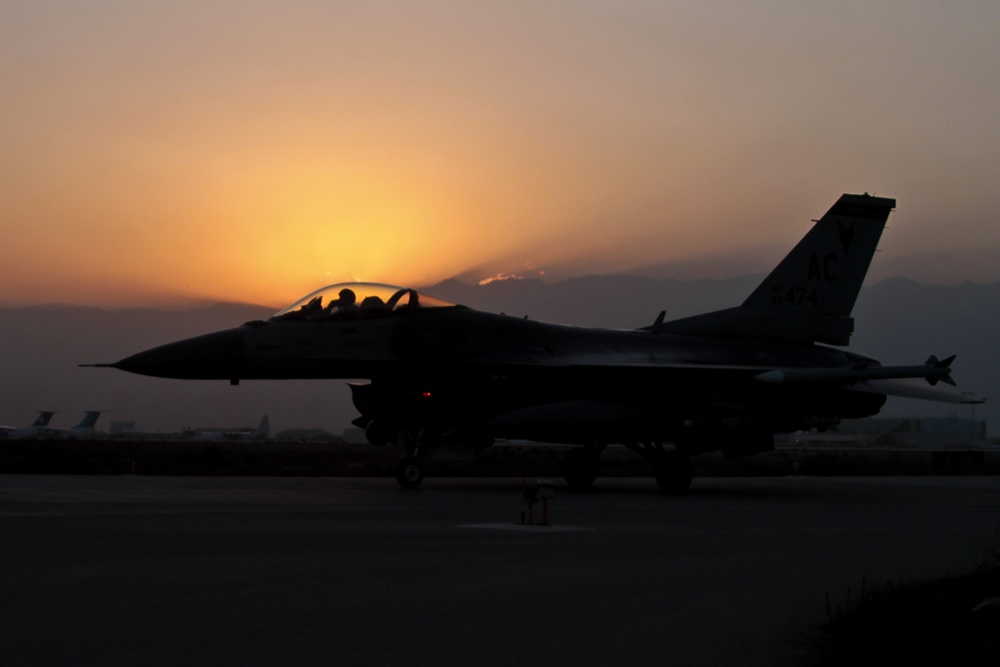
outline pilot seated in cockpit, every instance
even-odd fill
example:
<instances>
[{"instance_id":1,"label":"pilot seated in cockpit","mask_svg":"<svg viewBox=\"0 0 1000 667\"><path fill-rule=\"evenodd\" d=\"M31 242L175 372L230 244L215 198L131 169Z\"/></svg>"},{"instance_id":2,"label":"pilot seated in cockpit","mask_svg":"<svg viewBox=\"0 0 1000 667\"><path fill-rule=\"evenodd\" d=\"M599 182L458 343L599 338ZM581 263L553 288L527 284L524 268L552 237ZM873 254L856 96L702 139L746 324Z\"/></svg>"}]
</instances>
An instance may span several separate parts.
<instances>
[{"instance_id":1,"label":"pilot seated in cockpit","mask_svg":"<svg viewBox=\"0 0 1000 667\"><path fill-rule=\"evenodd\" d=\"M339 299L331 300L323 310L323 316L328 317L332 315L355 311L358 307L356 300L356 295L354 291L348 288L343 288L338 295Z\"/></svg>"}]
</instances>

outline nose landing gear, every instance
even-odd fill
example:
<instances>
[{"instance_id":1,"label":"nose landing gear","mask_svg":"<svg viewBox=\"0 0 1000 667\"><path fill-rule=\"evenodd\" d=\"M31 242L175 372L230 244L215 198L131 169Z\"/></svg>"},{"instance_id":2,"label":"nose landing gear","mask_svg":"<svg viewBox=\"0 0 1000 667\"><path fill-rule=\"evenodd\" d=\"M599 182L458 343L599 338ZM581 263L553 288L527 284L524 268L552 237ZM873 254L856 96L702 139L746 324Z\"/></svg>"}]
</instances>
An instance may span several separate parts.
<instances>
[{"instance_id":1,"label":"nose landing gear","mask_svg":"<svg viewBox=\"0 0 1000 667\"><path fill-rule=\"evenodd\" d=\"M396 472L396 477L397 481L402 488L410 490L418 488L424 479L424 474L422 466L419 459L415 456L401 459L397 465Z\"/></svg>"},{"instance_id":2,"label":"nose landing gear","mask_svg":"<svg viewBox=\"0 0 1000 667\"><path fill-rule=\"evenodd\" d=\"M396 443L403 454L396 468L396 480L403 489L412 490L418 488L424 479L424 471L419 456L421 444L424 438L423 429L417 429L399 428L396 435Z\"/></svg>"}]
</instances>

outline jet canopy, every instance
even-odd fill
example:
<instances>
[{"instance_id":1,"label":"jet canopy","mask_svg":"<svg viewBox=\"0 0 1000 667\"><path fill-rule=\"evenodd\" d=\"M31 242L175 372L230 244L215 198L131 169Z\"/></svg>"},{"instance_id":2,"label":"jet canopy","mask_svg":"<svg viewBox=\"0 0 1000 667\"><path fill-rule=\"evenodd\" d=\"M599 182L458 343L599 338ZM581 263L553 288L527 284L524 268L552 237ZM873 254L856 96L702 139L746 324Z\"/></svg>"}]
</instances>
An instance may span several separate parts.
<instances>
[{"instance_id":1,"label":"jet canopy","mask_svg":"<svg viewBox=\"0 0 1000 667\"><path fill-rule=\"evenodd\" d=\"M423 308L456 307L454 304L412 289L378 283L339 283L324 287L309 294L275 314L272 319L293 320L357 319L397 314Z\"/></svg>"}]
</instances>

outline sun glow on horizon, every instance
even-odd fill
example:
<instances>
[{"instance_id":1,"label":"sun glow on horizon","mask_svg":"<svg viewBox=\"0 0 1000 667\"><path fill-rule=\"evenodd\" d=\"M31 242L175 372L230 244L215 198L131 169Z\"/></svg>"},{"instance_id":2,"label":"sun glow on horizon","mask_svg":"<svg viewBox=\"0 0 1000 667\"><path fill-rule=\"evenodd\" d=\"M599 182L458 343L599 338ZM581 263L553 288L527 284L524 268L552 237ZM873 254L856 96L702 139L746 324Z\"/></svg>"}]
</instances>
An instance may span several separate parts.
<instances>
[{"instance_id":1,"label":"sun glow on horizon","mask_svg":"<svg viewBox=\"0 0 1000 667\"><path fill-rule=\"evenodd\" d=\"M742 258L797 236L843 192L878 191L897 198L906 231L896 242L895 269L952 278L999 279L1000 228L993 221L1000 197L992 181L1000 138L994 118L1000 87L983 85L998 78L1000 5L979 2L956 12L929 6L915 9L900 23L896 7L705 6L696 2L553 5L533 3L482 6L463 3L301 3L240 8L156 0L120 13L72 3L9 3L0 8L0 76L6 95L0 113L0 222L2 226L0 303L63 302L118 306L227 300L280 306L325 284L356 279L421 286L458 276L472 281L540 275L523 264L528 256L554 280L575 275L628 271L718 256L700 275L739 272Z\"/></svg>"}]
</instances>

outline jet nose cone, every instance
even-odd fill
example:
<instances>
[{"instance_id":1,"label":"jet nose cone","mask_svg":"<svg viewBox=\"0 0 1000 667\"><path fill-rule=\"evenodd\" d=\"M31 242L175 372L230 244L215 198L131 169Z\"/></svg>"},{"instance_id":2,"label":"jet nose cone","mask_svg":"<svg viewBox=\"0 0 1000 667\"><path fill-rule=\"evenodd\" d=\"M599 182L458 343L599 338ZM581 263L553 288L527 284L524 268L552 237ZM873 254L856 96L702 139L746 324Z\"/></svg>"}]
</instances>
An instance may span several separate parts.
<instances>
[{"instance_id":1,"label":"jet nose cone","mask_svg":"<svg viewBox=\"0 0 1000 667\"><path fill-rule=\"evenodd\" d=\"M164 345L130 356L110 365L116 368L133 373L157 377L187 379L218 379L239 380L243 368L245 348L243 338L237 330L226 330Z\"/></svg>"}]
</instances>

